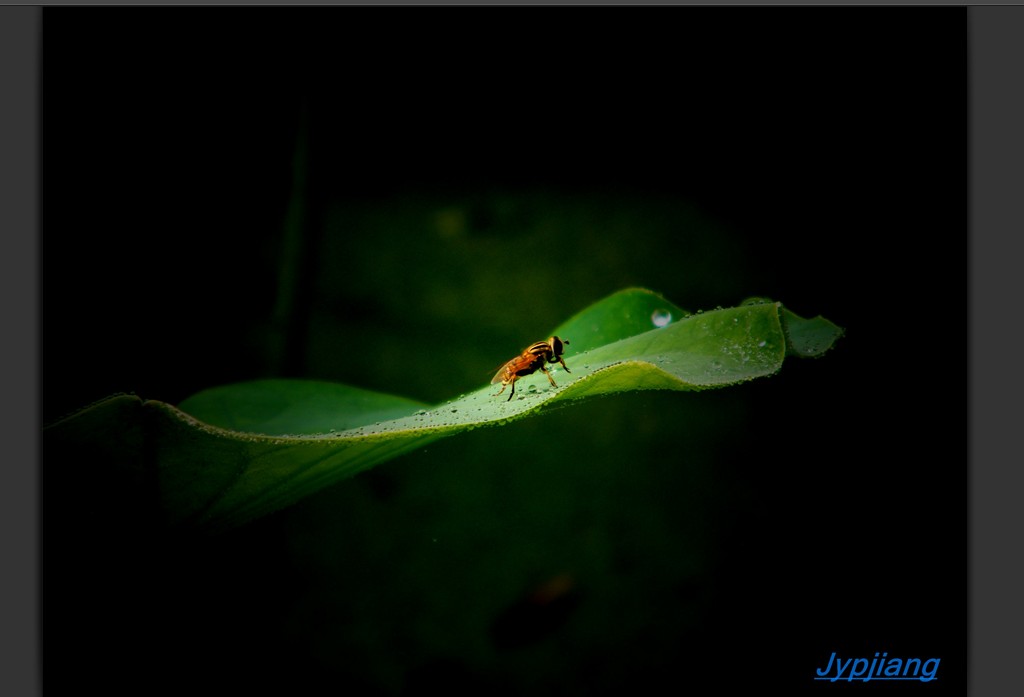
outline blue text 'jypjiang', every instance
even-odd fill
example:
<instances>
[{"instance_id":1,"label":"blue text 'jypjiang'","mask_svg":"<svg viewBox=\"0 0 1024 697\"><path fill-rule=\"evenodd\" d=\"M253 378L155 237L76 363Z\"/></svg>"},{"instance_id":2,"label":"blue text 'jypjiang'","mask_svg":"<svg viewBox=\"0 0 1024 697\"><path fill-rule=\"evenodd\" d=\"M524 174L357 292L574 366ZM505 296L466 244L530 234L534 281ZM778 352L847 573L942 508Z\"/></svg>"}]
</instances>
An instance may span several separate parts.
<instances>
[{"instance_id":1,"label":"blue text 'jypjiang'","mask_svg":"<svg viewBox=\"0 0 1024 697\"><path fill-rule=\"evenodd\" d=\"M930 659L888 657L887 652L875 653L872 659L862 657L842 659L836 652L832 652L827 665L816 670L815 680L835 682L841 680L851 682L857 680L865 682L873 680L916 680L928 682L936 679L940 661L939 657Z\"/></svg>"}]
</instances>

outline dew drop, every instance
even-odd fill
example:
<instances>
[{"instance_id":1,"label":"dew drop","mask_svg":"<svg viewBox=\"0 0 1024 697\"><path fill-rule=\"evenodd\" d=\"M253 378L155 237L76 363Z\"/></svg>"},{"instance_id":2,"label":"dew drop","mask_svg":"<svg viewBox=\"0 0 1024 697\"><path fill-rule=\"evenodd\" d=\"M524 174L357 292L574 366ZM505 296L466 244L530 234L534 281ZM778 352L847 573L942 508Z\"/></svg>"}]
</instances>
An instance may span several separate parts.
<instances>
[{"instance_id":1,"label":"dew drop","mask_svg":"<svg viewBox=\"0 0 1024 697\"><path fill-rule=\"evenodd\" d=\"M763 340L758 343L758 347L764 347L766 344L766 340Z\"/></svg>"},{"instance_id":2,"label":"dew drop","mask_svg":"<svg viewBox=\"0 0 1024 697\"><path fill-rule=\"evenodd\" d=\"M655 309L651 315L651 322L655 327L659 328L667 326L672 320L672 315L670 311L663 309Z\"/></svg>"}]
</instances>

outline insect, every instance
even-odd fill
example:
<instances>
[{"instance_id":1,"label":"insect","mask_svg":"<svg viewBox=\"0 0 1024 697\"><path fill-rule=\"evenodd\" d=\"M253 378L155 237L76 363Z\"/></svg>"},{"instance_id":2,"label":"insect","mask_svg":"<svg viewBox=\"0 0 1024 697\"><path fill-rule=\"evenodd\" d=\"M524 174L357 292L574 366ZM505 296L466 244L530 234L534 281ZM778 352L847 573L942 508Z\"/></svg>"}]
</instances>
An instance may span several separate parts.
<instances>
[{"instance_id":1,"label":"insect","mask_svg":"<svg viewBox=\"0 0 1024 697\"><path fill-rule=\"evenodd\" d=\"M511 400L515 390L515 382L522 377L532 374L539 369L546 375L552 386L558 387L546 367L545 363L560 363L567 373L571 372L566 365L562 357L564 346L570 344L568 340L561 339L557 336L552 336L548 340L537 342L524 349L522 353L505 364L491 380L491 385L501 382L502 388L494 396L500 395L510 384L512 388L507 402Z\"/></svg>"}]
</instances>

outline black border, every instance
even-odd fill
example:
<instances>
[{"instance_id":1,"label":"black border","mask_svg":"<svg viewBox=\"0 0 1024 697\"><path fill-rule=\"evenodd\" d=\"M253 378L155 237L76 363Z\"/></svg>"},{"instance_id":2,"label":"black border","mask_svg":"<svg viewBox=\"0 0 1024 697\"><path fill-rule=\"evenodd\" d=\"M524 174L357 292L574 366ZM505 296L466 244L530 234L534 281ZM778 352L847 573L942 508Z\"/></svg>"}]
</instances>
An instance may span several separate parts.
<instances>
[{"instance_id":1,"label":"black border","mask_svg":"<svg viewBox=\"0 0 1024 697\"><path fill-rule=\"evenodd\" d=\"M1013 684L1012 670L1019 658L1012 636L1018 635L1021 624L1020 588L1024 585L1024 574L1019 563L1019 532L1024 529L1020 506L1022 450L1019 443L1020 407L1015 405L1022 385L1012 301L1024 296L1020 283L1020 232L1024 227L1019 195L1024 181L1024 110L1018 85L1024 54L1020 39L1024 24L1024 7L971 7L968 14L970 57L970 269L970 459L969 506L971 526L970 545L969 691L971 695L998 694L1002 686Z\"/></svg>"},{"instance_id":2,"label":"black border","mask_svg":"<svg viewBox=\"0 0 1024 697\"><path fill-rule=\"evenodd\" d=\"M41 7L19 6L0 10L0 92L5 102L0 114L0 303L4 326L3 399L2 437L7 455L0 464L0 531L5 569L3 576L2 643L0 650L0 692L10 695L36 694L41 691L40 646L41 642L39 476L38 468L39 432L38 413L39 340L38 247L40 196L39 141Z\"/></svg>"}]
</instances>

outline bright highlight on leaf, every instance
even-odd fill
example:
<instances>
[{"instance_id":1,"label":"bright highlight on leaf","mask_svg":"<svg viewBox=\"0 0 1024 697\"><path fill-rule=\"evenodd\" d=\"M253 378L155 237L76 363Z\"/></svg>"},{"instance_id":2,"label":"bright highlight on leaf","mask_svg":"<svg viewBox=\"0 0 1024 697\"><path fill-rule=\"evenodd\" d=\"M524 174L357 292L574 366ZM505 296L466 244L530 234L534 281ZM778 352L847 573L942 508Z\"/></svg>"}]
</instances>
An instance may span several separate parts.
<instances>
[{"instance_id":1,"label":"bright highlight on leaf","mask_svg":"<svg viewBox=\"0 0 1024 697\"><path fill-rule=\"evenodd\" d=\"M45 429L46 442L71 453L79 444L109 450L109 462L122 463L127 477L136 477L146 496L155 496L164 525L224 529L272 512L336 482L441 438L479 427L499 425L592 396L647 389L700 390L741 383L778 372L785 356L820 357L842 335L842 329L820 317L806 321L774 302L752 300L738 307L690 314L649 290L631 289L618 292L578 313L550 333L571 340L564 357L571 373L552 368L558 387L553 389L540 371L519 381L514 399L494 396L494 385L482 385L478 390L436 406L338 384L301 380L262 380L212 388L184 400L178 407L128 396L111 397Z\"/></svg>"}]
</instances>

